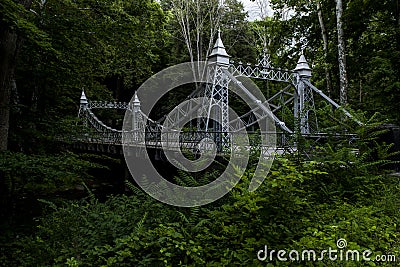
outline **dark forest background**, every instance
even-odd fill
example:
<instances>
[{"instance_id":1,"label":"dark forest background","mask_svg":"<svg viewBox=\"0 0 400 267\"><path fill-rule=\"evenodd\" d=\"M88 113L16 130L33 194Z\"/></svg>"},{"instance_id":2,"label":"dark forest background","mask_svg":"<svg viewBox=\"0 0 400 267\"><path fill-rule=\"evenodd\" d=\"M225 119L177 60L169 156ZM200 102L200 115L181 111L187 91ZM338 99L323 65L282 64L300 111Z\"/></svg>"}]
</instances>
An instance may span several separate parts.
<instances>
[{"instance_id":1,"label":"dark forest background","mask_svg":"<svg viewBox=\"0 0 400 267\"><path fill-rule=\"evenodd\" d=\"M266 245L275 249L325 249L336 246L336 239L346 238L349 249L372 250L374 254L397 255L400 261L399 175L393 174L394 146L391 140L378 137L389 133L383 125L400 125L400 4L398 0L352 0L344 1L312 0L270 0L274 13L251 22L241 3L236 0L226 0L224 6L219 8L216 0L198 1L160 0L109 0L0 0L0 182L1 228L0 265L9 266L252 266L338 266L333 262L281 262L275 259L266 263L257 260L257 252ZM239 185L223 199L207 206L188 209L171 207L151 199L128 181L124 185L123 159L107 156L70 151L60 142L82 130L78 119L79 99L83 89L90 100L129 101L138 87L149 77L168 66L192 60L205 59L219 27L229 56L236 61L256 63L264 48L270 54L272 66L293 69L303 52L313 70L312 82L338 103L347 108L365 124L361 127L352 126L351 131L358 134L357 153L344 141L334 141L323 144L306 157L300 153L277 158L264 184L255 192L246 192L253 170L250 166ZM111 179L121 181L124 193L101 195L91 193L96 186ZM213 171L205 176L178 172L175 179L183 185L195 185L215 178L217 174ZM190 93L180 91L169 95L158 116L175 106ZM317 102L317 108L326 115L321 120L331 121L338 118L327 115L324 104ZM342 266L375 266L374 262L345 262ZM275 85L258 84L266 92ZM386 266L397 266L392 262L386 262ZM180 18L189 18L184 24Z\"/></svg>"}]
</instances>

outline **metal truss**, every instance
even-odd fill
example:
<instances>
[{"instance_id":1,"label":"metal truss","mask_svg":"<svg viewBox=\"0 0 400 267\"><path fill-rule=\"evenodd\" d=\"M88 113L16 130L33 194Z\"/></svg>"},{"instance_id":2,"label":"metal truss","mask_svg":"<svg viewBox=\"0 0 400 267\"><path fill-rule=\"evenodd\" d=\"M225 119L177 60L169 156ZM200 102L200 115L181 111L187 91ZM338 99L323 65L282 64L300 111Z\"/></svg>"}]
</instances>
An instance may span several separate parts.
<instances>
[{"instance_id":1,"label":"metal truss","mask_svg":"<svg viewBox=\"0 0 400 267\"><path fill-rule=\"evenodd\" d=\"M258 65L260 65L265 68L272 68L272 62L271 64L270 54L268 53L266 48L264 48L263 51L263 53L258 62Z\"/></svg>"},{"instance_id":2,"label":"metal truss","mask_svg":"<svg viewBox=\"0 0 400 267\"><path fill-rule=\"evenodd\" d=\"M128 110L132 110L132 107L130 103L122 102L116 102L98 101L90 101L89 100L87 109L117 109Z\"/></svg>"},{"instance_id":3,"label":"metal truss","mask_svg":"<svg viewBox=\"0 0 400 267\"><path fill-rule=\"evenodd\" d=\"M257 65L246 64L246 65L240 62L237 64L231 62L229 69L232 76L242 76L250 78L289 83L290 85L279 92L267 101L273 112L277 123L283 130L292 132L296 130L289 130L282 121L277 118L276 113L284 107L293 102L293 112L295 120L295 125L299 124L299 129L302 134L318 133L318 125L314 102L313 91L305 82L311 77L311 71L305 58L302 54L295 70L285 70L273 68L271 66L268 55L264 53L264 56ZM243 118L247 126L255 125L255 123L266 116L268 114L259 114L257 117L252 110L253 114ZM295 89L293 94L287 91L292 85Z\"/></svg>"},{"instance_id":4,"label":"metal truss","mask_svg":"<svg viewBox=\"0 0 400 267\"><path fill-rule=\"evenodd\" d=\"M143 129L148 126L144 124L145 120L144 119L145 117L143 113L140 109L140 103L136 96L135 100L131 103L117 102L91 101L88 100L84 92L83 91L80 101L80 108L78 116L84 121L85 125L94 130L90 132L82 138L89 142L109 144L121 144L123 138L132 142L143 142L144 138ZM127 131L118 130L108 126L101 121L92 111L92 109L121 109L126 110L129 112L131 120L131 128ZM153 130L155 129L151 127L156 123L149 121L149 128Z\"/></svg>"},{"instance_id":5,"label":"metal truss","mask_svg":"<svg viewBox=\"0 0 400 267\"><path fill-rule=\"evenodd\" d=\"M196 119L199 109L203 107L203 102L201 98L192 98L191 101L186 101L174 108L175 109L166 116L164 116L163 121L163 127L169 129L175 129L182 128L182 123L190 121ZM160 123L159 120L158 123Z\"/></svg>"},{"instance_id":6,"label":"metal truss","mask_svg":"<svg viewBox=\"0 0 400 267\"><path fill-rule=\"evenodd\" d=\"M352 115L349 112L334 101L323 93L323 92L314 86L309 80L305 80L304 83L312 90L322 97L333 106L338 109L341 109L346 116L354 121L359 125L363 125L363 123L361 122Z\"/></svg>"},{"instance_id":7,"label":"metal truss","mask_svg":"<svg viewBox=\"0 0 400 267\"><path fill-rule=\"evenodd\" d=\"M83 91L80 101L79 115L93 131L87 133L83 138L87 142L92 143L115 144L119 145L124 144L141 147L167 148L172 150L187 149L194 152L199 151L204 151L204 147L199 148L199 142L205 138L212 139L217 145L218 153L230 152L237 148L231 146L231 137L244 129L248 130L254 125L266 118L272 119L280 130L276 133L278 150L285 151L296 151L296 135L299 133L306 137L315 138L323 138L323 134L319 133L317 116L315 111L314 94L320 95L336 108L341 108L345 114L361 125L349 112L343 109L310 82L311 71L303 54L300 58L295 70L280 69L272 67L269 54L264 51L263 57L255 65L231 62L219 35L207 64L207 83L197 87L188 97L192 101L186 101L179 105L169 114L158 121L153 121L140 110L140 102L136 94L133 101L129 103L119 102L89 101ZM237 78L238 76L287 83L286 87L264 102L253 95ZM119 109L126 110L129 118L128 129L123 131L111 128L98 119L91 109ZM249 112L234 120L229 120L229 91L228 87L231 83L240 93L255 103ZM288 106L292 110L296 125L295 129L289 129L282 118L278 118L278 113L285 111ZM263 155L273 155L271 148L260 144L251 144L249 150L257 146ZM194 121L197 120L197 130L192 127L182 130L182 124Z\"/></svg>"},{"instance_id":8,"label":"metal truss","mask_svg":"<svg viewBox=\"0 0 400 267\"><path fill-rule=\"evenodd\" d=\"M273 114L269 108L267 103L263 103L258 99L239 81L227 70L225 70L225 75L229 77L241 91L251 99L256 104L256 108L252 109L251 112L252 115L240 118L245 124L244 129L254 124L260 120L268 117L273 119L281 128L283 130L291 134L293 131L286 127L285 123L278 119L275 114ZM231 127L236 126L236 129L241 127L236 124L240 121L237 119L230 125Z\"/></svg>"},{"instance_id":9,"label":"metal truss","mask_svg":"<svg viewBox=\"0 0 400 267\"><path fill-rule=\"evenodd\" d=\"M260 65L244 64L242 62L236 63L232 61L229 67L230 72L235 76L242 76L246 77L251 78L266 80L281 82L285 82L293 84L297 84L296 83L298 79L298 75L295 71L287 70Z\"/></svg>"},{"instance_id":10,"label":"metal truss","mask_svg":"<svg viewBox=\"0 0 400 267\"><path fill-rule=\"evenodd\" d=\"M203 103L200 109L199 115L200 119L199 129L221 133L220 135L216 135L214 141L216 142L220 149L229 149L230 143L228 132L229 132L229 114L228 85L230 81L224 72L225 67L212 64L207 67L208 77L209 81L206 86L204 93ZM210 129L210 118L215 118L212 122L212 128Z\"/></svg>"}]
</instances>

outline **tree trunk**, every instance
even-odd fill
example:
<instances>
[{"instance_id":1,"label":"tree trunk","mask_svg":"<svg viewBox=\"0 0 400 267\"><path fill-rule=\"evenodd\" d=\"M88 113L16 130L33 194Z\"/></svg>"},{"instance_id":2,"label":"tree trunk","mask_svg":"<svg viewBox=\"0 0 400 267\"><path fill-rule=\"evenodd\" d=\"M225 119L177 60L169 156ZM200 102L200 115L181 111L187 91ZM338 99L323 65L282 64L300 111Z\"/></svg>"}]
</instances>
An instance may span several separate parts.
<instances>
[{"instance_id":1,"label":"tree trunk","mask_svg":"<svg viewBox=\"0 0 400 267\"><path fill-rule=\"evenodd\" d=\"M363 101L363 91L362 76L360 72L359 75L359 103L361 104Z\"/></svg>"},{"instance_id":2,"label":"tree trunk","mask_svg":"<svg viewBox=\"0 0 400 267\"><path fill-rule=\"evenodd\" d=\"M323 46L325 62L325 73L326 77L327 89L328 96L331 96L332 88L331 76L330 73L328 65L328 44L329 46L327 33L325 25L323 18L321 6L320 1L317 1L317 10L320 27L323 40Z\"/></svg>"},{"instance_id":3,"label":"tree trunk","mask_svg":"<svg viewBox=\"0 0 400 267\"><path fill-rule=\"evenodd\" d=\"M174 14L180 27L180 31L186 46L189 53L191 63L199 61L206 60L209 52L210 52L214 43L214 38L218 28L219 28L221 16L221 6L214 6L215 2L211 0L173 0L171 3L174 10ZM204 33L208 22L210 26L210 34L208 47L205 47L206 43ZM201 65L199 65L196 71L201 74L205 74L205 69L200 69ZM193 74L195 74L195 70L193 68Z\"/></svg>"},{"instance_id":4,"label":"tree trunk","mask_svg":"<svg viewBox=\"0 0 400 267\"><path fill-rule=\"evenodd\" d=\"M396 2L396 22L397 26L400 26L400 1L398 0Z\"/></svg>"},{"instance_id":5,"label":"tree trunk","mask_svg":"<svg viewBox=\"0 0 400 267\"><path fill-rule=\"evenodd\" d=\"M259 15L261 19L261 21L265 21L269 14L268 10L270 5L270 1L268 0L257 0L256 3L258 7L259 11Z\"/></svg>"},{"instance_id":6,"label":"tree trunk","mask_svg":"<svg viewBox=\"0 0 400 267\"><path fill-rule=\"evenodd\" d=\"M400 0L397 0L396 3L396 13L395 17L396 17L397 34L396 33L397 41L397 46L400 50Z\"/></svg>"},{"instance_id":7,"label":"tree trunk","mask_svg":"<svg viewBox=\"0 0 400 267\"><path fill-rule=\"evenodd\" d=\"M16 33L11 31L3 26L0 30L0 97L0 151L7 150L8 142L9 123L10 109L10 102L11 88L12 82L14 78L14 74L16 63L17 40L18 38Z\"/></svg>"},{"instance_id":8,"label":"tree trunk","mask_svg":"<svg viewBox=\"0 0 400 267\"><path fill-rule=\"evenodd\" d=\"M18 51L20 40L16 32L3 23L0 27L0 151L7 150L8 144L9 127L10 113L11 91L15 82L15 70ZM26 8L28 8L32 5L32 0L21 0L17 2Z\"/></svg>"},{"instance_id":9,"label":"tree trunk","mask_svg":"<svg viewBox=\"0 0 400 267\"><path fill-rule=\"evenodd\" d=\"M342 19L343 9L342 0L336 0L336 7L337 25L338 47L338 61L339 65L340 85L340 104L342 105L346 105L347 103L348 81L347 76L346 55L346 51L344 38L343 25Z\"/></svg>"}]
</instances>

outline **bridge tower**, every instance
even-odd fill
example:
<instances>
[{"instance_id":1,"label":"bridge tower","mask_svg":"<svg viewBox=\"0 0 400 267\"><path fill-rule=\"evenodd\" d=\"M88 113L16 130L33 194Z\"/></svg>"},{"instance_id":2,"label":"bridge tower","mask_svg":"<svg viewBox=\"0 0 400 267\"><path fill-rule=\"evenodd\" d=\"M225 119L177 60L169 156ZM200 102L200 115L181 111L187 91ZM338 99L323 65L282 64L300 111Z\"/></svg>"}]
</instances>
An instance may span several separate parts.
<instances>
[{"instance_id":1,"label":"bridge tower","mask_svg":"<svg viewBox=\"0 0 400 267\"><path fill-rule=\"evenodd\" d=\"M84 91L83 89L82 92L80 99L80 106L78 114L78 117L82 117L86 111L88 107L88 100ZM87 120L85 115L85 124L87 124Z\"/></svg>"},{"instance_id":2,"label":"bridge tower","mask_svg":"<svg viewBox=\"0 0 400 267\"><path fill-rule=\"evenodd\" d=\"M134 99L131 104L132 116L132 129L133 131L137 131L141 129L141 124L143 123L142 118L140 111L141 105L140 101L137 95L137 92L135 92L134 97Z\"/></svg>"},{"instance_id":3,"label":"bridge tower","mask_svg":"<svg viewBox=\"0 0 400 267\"><path fill-rule=\"evenodd\" d=\"M296 71L298 75L297 80L295 85L296 91L294 95L294 115L297 125L299 122L299 129L301 134L308 134L313 133L318 131L317 118L315 112L315 107L312 89L306 85L305 81L309 81L312 75L312 71L308 64L308 63L303 53L298 61L297 65L294 71Z\"/></svg>"},{"instance_id":4,"label":"bridge tower","mask_svg":"<svg viewBox=\"0 0 400 267\"><path fill-rule=\"evenodd\" d=\"M141 142L145 142L145 133L143 133L145 126L144 128L144 124L143 117L141 111L141 103L138 97L137 92L135 92L133 99L134 100L129 103L130 107L129 106L130 115L129 113L131 123L130 128L130 135L126 135L131 139L129 141L134 143Z\"/></svg>"},{"instance_id":5,"label":"bridge tower","mask_svg":"<svg viewBox=\"0 0 400 267\"><path fill-rule=\"evenodd\" d=\"M214 140L220 150L226 148L230 148L229 125L229 112L228 85L230 80L223 71L229 69L230 57L227 53L224 45L222 41L220 31L218 31L218 37L211 53L208 58L207 67L207 84L205 89L204 96L211 101L209 102L204 102L200 111L203 118L200 122L199 128L204 130L207 132L211 130L214 132ZM210 119L213 119L212 123L210 123Z\"/></svg>"}]
</instances>

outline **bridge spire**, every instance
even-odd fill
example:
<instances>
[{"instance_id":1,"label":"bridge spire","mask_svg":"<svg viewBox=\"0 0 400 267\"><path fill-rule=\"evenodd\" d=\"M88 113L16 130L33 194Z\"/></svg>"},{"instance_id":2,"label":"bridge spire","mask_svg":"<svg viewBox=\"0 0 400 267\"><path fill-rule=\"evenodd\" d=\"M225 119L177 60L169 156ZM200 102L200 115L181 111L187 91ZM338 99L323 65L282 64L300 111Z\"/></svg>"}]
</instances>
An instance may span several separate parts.
<instances>
[{"instance_id":1,"label":"bridge spire","mask_svg":"<svg viewBox=\"0 0 400 267\"><path fill-rule=\"evenodd\" d=\"M138 96L136 91L133 98L132 105L132 130L136 131L140 130L141 127L140 127L143 122L142 120L141 111L141 104ZM138 132L136 132L135 135L134 139L137 140L139 140L139 136L140 136Z\"/></svg>"},{"instance_id":2,"label":"bridge spire","mask_svg":"<svg viewBox=\"0 0 400 267\"><path fill-rule=\"evenodd\" d=\"M88 102L87 98L85 94L84 89L82 89L82 95L81 93L80 103L81 107L83 106L87 106Z\"/></svg>"},{"instance_id":3,"label":"bridge spire","mask_svg":"<svg viewBox=\"0 0 400 267\"><path fill-rule=\"evenodd\" d=\"M141 103L138 97L137 92L135 92L134 97L134 101L132 103L134 113L135 112L136 112L140 111Z\"/></svg>"},{"instance_id":4,"label":"bridge spire","mask_svg":"<svg viewBox=\"0 0 400 267\"><path fill-rule=\"evenodd\" d=\"M198 121L198 128L207 131L211 130L217 133L214 138L219 151L221 151L226 148L229 148L230 144L230 137L228 136L229 128L229 117L228 94L228 89L229 79L224 72L230 66L230 57L227 52L221 38L221 31L218 29L218 36L211 53L208 57L207 76L208 81L205 87L203 105L199 111L202 119ZM209 119L214 117L214 120Z\"/></svg>"},{"instance_id":5,"label":"bridge spire","mask_svg":"<svg viewBox=\"0 0 400 267\"><path fill-rule=\"evenodd\" d=\"M85 114L88 109L88 100L86 96L83 87L82 89L82 93L80 99L80 105L78 113L78 117L84 117L85 119L85 124L87 124L87 116L86 118Z\"/></svg>"},{"instance_id":6,"label":"bridge spire","mask_svg":"<svg viewBox=\"0 0 400 267\"><path fill-rule=\"evenodd\" d=\"M226 51L226 50L221 38L221 32L222 31L218 30L218 37L215 43L212 51L208 58L209 62L212 63L216 63L223 66L229 66L229 59L230 57Z\"/></svg>"},{"instance_id":7,"label":"bridge spire","mask_svg":"<svg viewBox=\"0 0 400 267\"><path fill-rule=\"evenodd\" d=\"M309 79L310 79L312 75L312 71L308 64L308 63L304 55L304 53L302 53L298 61L295 71L299 74L300 78Z\"/></svg>"},{"instance_id":8,"label":"bridge spire","mask_svg":"<svg viewBox=\"0 0 400 267\"><path fill-rule=\"evenodd\" d=\"M300 132L303 134L309 134L318 131L318 123L316 117L315 110L315 106L313 94L312 90L306 85L305 81L310 80L312 75L312 71L308 64L303 51L297 63L295 70L298 74L299 78L296 86L297 94L295 95L294 108L295 118L300 119Z\"/></svg>"}]
</instances>

